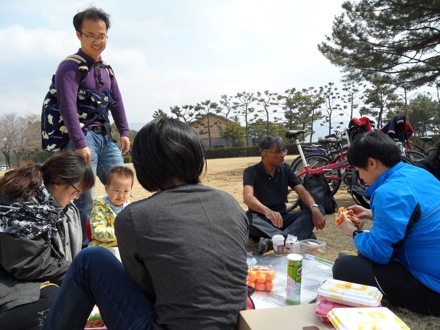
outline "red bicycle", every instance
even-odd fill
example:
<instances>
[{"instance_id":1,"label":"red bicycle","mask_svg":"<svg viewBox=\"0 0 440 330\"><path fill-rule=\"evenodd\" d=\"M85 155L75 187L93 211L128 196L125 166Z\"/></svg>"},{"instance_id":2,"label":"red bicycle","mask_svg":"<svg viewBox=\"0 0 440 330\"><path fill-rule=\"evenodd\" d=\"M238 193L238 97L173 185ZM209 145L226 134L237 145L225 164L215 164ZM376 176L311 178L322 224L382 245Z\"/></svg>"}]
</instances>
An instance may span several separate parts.
<instances>
[{"instance_id":1,"label":"red bicycle","mask_svg":"<svg viewBox=\"0 0 440 330\"><path fill-rule=\"evenodd\" d=\"M301 144L298 137L307 132L303 130L287 130L285 134L287 138L293 139L298 149L300 156L292 162L291 167L300 180L302 181L306 175L317 174L321 174L325 176L328 182L331 192L335 195L343 182L346 185L351 196L356 203L369 209L369 197L364 193L368 187L359 176L358 172L350 165L346 157L347 153L347 148L341 148L330 157L325 155L313 153L304 154ZM288 195L287 206L287 210L291 211L299 205L299 196L292 190ZM407 157L401 156L401 161L412 164L412 160ZM347 139L348 147L351 140ZM349 136L347 129L346 136Z\"/></svg>"},{"instance_id":2,"label":"red bicycle","mask_svg":"<svg viewBox=\"0 0 440 330\"><path fill-rule=\"evenodd\" d=\"M312 153L305 154L298 137L307 131L302 130L287 130L285 134L287 138L293 139L297 147L300 156L292 162L291 166L293 170L298 177L302 182L306 175L317 174L323 174L326 178L333 195L336 194L343 181L348 187L352 186L354 170L348 162L346 158L347 151L342 148L332 155L332 157L320 154ZM289 211L295 208L299 205L299 196L294 191L290 191L288 198L287 209Z\"/></svg>"}]
</instances>

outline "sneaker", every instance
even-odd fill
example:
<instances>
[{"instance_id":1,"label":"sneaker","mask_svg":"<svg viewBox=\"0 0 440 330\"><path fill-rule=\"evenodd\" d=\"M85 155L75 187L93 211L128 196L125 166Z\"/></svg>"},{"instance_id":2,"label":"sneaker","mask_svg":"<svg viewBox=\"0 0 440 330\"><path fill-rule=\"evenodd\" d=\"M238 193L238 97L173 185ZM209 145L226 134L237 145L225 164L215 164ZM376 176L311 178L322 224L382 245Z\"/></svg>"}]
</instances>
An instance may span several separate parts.
<instances>
[{"instance_id":1,"label":"sneaker","mask_svg":"<svg viewBox=\"0 0 440 330\"><path fill-rule=\"evenodd\" d=\"M258 249L258 253L261 255L270 250L274 248L273 247L272 240L269 238L260 237L260 239Z\"/></svg>"}]
</instances>

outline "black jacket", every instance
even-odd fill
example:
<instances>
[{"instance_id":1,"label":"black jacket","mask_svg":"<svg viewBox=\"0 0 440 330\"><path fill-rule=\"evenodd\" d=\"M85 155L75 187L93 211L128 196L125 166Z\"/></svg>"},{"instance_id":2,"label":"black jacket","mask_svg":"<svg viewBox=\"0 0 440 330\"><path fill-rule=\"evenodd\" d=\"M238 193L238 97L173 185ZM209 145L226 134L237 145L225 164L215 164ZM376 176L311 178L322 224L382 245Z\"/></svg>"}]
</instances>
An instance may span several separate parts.
<instances>
[{"instance_id":1,"label":"black jacket","mask_svg":"<svg viewBox=\"0 0 440 330\"><path fill-rule=\"evenodd\" d=\"M440 180L440 161L439 156L435 155L437 154L433 154L421 160L414 163L414 165L423 168L428 171L432 174L439 180Z\"/></svg>"},{"instance_id":2,"label":"black jacket","mask_svg":"<svg viewBox=\"0 0 440 330\"><path fill-rule=\"evenodd\" d=\"M58 234L50 239L38 239L32 240L24 238L20 238L1 232L0 233L0 312L25 304L39 300L41 283L49 282L60 284L65 275L70 264L73 258L81 249L82 234L79 213L78 209L72 203L66 209L64 220L57 224ZM0 197L0 204L6 205L5 199Z\"/></svg>"}]
</instances>

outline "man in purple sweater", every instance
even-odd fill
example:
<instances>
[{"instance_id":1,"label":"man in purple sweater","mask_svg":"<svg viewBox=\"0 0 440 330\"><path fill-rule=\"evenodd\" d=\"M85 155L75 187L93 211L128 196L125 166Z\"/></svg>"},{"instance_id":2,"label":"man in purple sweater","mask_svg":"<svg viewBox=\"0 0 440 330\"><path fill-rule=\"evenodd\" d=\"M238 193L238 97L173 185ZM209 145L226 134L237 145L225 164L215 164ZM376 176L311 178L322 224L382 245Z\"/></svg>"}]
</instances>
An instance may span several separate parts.
<instances>
[{"instance_id":1,"label":"man in purple sweater","mask_svg":"<svg viewBox=\"0 0 440 330\"><path fill-rule=\"evenodd\" d=\"M63 149L74 150L83 157L92 167L95 177L98 176L104 185L107 171L112 167L124 165L122 155L130 150L129 130L122 98L116 79L102 60L101 53L106 49L107 33L110 26L109 15L100 9L91 7L74 15L73 22L77 36L82 46L76 54L84 58L87 62L88 71L85 76L80 71L77 64L71 61L67 61L61 64L56 72L55 79L59 108L69 135L69 142ZM75 202L80 211L83 230L83 247L87 246L88 242L85 227L86 222L92 207L94 190L92 189L81 195L80 199ZM102 97L102 100L108 101L108 105L102 109L102 105L99 109L82 106L83 98L93 98ZM121 137L121 149L116 145L111 137L111 131L108 115L109 109ZM91 123L90 118L94 118Z\"/></svg>"}]
</instances>

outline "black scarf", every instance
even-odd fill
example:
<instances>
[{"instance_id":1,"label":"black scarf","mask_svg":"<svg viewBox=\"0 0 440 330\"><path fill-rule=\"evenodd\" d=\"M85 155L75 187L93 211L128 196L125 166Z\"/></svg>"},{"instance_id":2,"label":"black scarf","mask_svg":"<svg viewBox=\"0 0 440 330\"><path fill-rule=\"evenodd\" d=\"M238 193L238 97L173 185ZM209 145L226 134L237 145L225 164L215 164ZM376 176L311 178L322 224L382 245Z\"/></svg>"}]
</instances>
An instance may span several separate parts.
<instances>
[{"instance_id":1,"label":"black scarf","mask_svg":"<svg viewBox=\"0 0 440 330\"><path fill-rule=\"evenodd\" d=\"M51 194L47 190L43 183L38 189L35 196L31 201L23 202L16 202L10 205L0 205L0 231L18 237L32 239L45 235L49 238L53 237L57 232L56 223L63 220L64 214L63 210L56 202Z\"/></svg>"}]
</instances>

